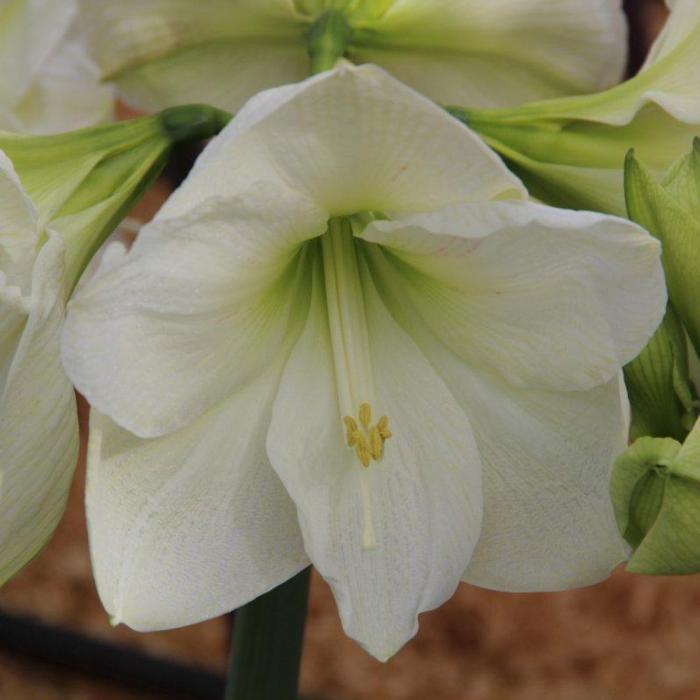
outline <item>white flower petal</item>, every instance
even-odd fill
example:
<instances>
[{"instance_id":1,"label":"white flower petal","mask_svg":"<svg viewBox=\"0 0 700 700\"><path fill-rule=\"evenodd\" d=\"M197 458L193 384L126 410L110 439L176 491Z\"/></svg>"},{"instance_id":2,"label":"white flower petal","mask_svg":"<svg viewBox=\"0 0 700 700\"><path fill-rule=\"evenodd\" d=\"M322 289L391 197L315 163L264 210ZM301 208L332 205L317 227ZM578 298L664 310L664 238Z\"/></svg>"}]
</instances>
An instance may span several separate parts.
<instances>
[{"instance_id":1,"label":"white flower petal","mask_svg":"<svg viewBox=\"0 0 700 700\"><path fill-rule=\"evenodd\" d=\"M106 78L115 80L123 98L134 107L154 111L178 104L200 102L235 111L251 96L263 89L300 80L308 75L310 63L301 38L305 27L298 23L291 2L283 0L156 0L82 0L83 27L89 37L91 52Z\"/></svg>"},{"instance_id":2,"label":"white flower petal","mask_svg":"<svg viewBox=\"0 0 700 700\"><path fill-rule=\"evenodd\" d=\"M361 236L382 245L382 251L374 249L373 257L382 268L377 274L397 286L413 310L452 351L472 365L492 371L516 385L566 390L592 388L616 376L621 366L635 357L651 336L664 314L666 297L658 242L631 222L599 214L555 209L527 202L494 202L450 206L434 213L413 215L397 221L374 221Z\"/></svg>"},{"instance_id":3,"label":"white flower petal","mask_svg":"<svg viewBox=\"0 0 700 700\"><path fill-rule=\"evenodd\" d=\"M401 294L401 288L383 283L381 295L402 327L410 334L468 416L476 438L484 474L484 521L479 543L464 576L467 581L492 589L516 591L555 590L587 585L606 577L627 552L615 524L608 489L613 460L626 446L629 421L629 409L622 379L619 375L606 384L584 392L558 392L515 388L491 374L476 371L446 348Z\"/></svg>"},{"instance_id":4,"label":"white flower petal","mask_svg":"<svg viewBox=\"0 0 700 700\"><path fill-rule=\"evenodd\" d=\"M587 392L548 392L528 390L517 391L454 365L443 374L473 425L484 467L484 523L479 543L464 577L465 581L496 590L521 591L558 590L590 585L603 579L625 558L626 550L615 523L609 495L609 483L612 463L627 445L627 398L620 378Z\"/></svg>"},{"instance_id":5,"label":"white flower petal","mask_svg":"<svg viewBox=\"0 0 700 700\"><path fill-rule=\"evenodd\" d=\"M78 452L78 427L74 393L61 367L59 352L59 332L63 317L63 294L64 246L58 236L51 236L39 253L34 267L27 320L6 372L5 381L0 384L0 583L5 581L36 555L51 535L63 512ZM5 301L0 293L0 324L5 334Z\"/></svg>"},{"instance_id":6,"label":"white flower petal","mask_svg":"<svg viewBox=\"0 0 700 700\"><path fill-rule=\"evenodd\" d=\"M0 103L4 106L13 105L22 98L46 61L62 40L77 12L77 0L22 0L18 2L5 2L0 9L0 76Z\"/></svg>"},{"instance_id":7,"label":"white flower petal","mask_svg":"<svg viewBox=\"0 0 700 700\"><path fill-rule=\"evenodd\" d=\"M385 660L416 633L418 613L439 606L453 593L478 537L481 515L480 467L469 424L462 412L410 339L397 327L366 280L365 291L376 396L375 420L386 413L392 435L386 442L383 458L364 469L344 439L325 306L317 288L309 319L285 369L267 441L269 458L297 505L307 554L334 591L345 631L379 659ZM377 548L367 549L375 538Z\"/></svg>"},{"instance_id":8,"label":"white flower petal","mask_svg":"<svg viewBox=\"0 0 700 700\"><path fill-rule=\"evenodd\" d=\"M665 0L671 12L667 21L648 54L643 70L650 67L661 60L678 46L690 38L700 25L700 4L695 0Z\"/></svg>"},{"instance_id":9,"label":"white flower petal","mask_svg":"<svg viewBox=\"0 0 700 700\"><path fill-rule=\"evenodd\" d=\"M696 69L700 61L700 12L696 0L679 0L672 5L672 11L666 27L656 41L642 70L633 78L610 90L590 98L578 97L553 101L549 104L528 106L517 112L524 114L531 110L537 111L545 107L549 117L568 117L582 120L585 128L587 121L622 126L639 119L639 131L631 130L631 137L649 133L644 128L649 129L662 122L664 112L682 123L697 126L700 122L700 75ZM663 130L657 146L668 149L664 144L667 134Z\"/></svg>"},{"instance_id":10,"label":"white flower petal","mask_svg":"<svg viewBox=\"0 0 700 700\"><path fill-rule=\"evenodd\" d=\"M325 217L307 201L280 190L260 186L230 201L209 200L179 219L152 223L144 228L124 262L78 290L71 302L63 336L63 360L69 377L95 408L141 437L153 437L181 428L255 377L279 355L287 339L293 336L306 311L304 265L298 254L302 240L324 231Z\"/></svg>"},{"instance_id":11,"label":"white flower petal","mask_svg":"<svg viewBox=\"0 0 700 700\"><path fill-rule=\"evenodd\" d=\"M45 134L73 130L108 121L113 116L114 94L112 87L100 83L97 71L77 39L67 37L48 58L23 98L12 108L12 117L15 122L14 130L39 134Z\"/></svg>"},{"instance_id":12,"label":"white flower petal","mask_svg":"<svg viewBox=\"0 0 700 700\"><path fill-rule=\"evenodd\" d=\"M521 184L475 134L443 110L374 66L356 67L345 65L299 84L271 90L255 97L207 148L183 187L166 203L159 217L180 216L192 203L213 195L230 197L249 187L249 182L282 180L288 187L304 192L335 216L371 210L421 211L457 201L472 201L508 196L526 196Z\"/></svg>"},{"instance_id":13,"label":"white flower petal","mask_svg":"<svg viewBox=\"0 0 700 700\"><path fill-rule=\"evenodd\" d=\"M279 584L307 566L294 505L268 462L264 443L279 372L280 363L233 396L179 432L146 441L127 432L93 410L88 458L87 512L93 568L101 601L114 620L141 631L170 628L198 622L235 609Z\"/></svg>"},{"instance_id":14,"label":"white flower petal","mask_svg":"<svg viewBox=\"0 0 700 700\"><path fill-rule=\"evenodd\" d=\"M397 0L372 28L366 46L352 47L351 58L360 62L378 63L402 80L438 102L474 107L507 107L539 99L601 90L621 81L626 61L626 24L620 0L446 0Z\"/></svg>"},{"instance_id":15,"label":"white flower petal","mask_svg":"<svg viewBox=\"0 0 700 700\"><path fill-rule=\"evenodd\" d=\"M480 106L508 106L539 98L599 90L620 80L625 66L626 28L620 0L494 0L486 5L475 0L399 0L380 3L345 3L355 33L348 54L353 61L383 65L412 86L439 101ZM118 5L108 0L83 0L83 16L94 54L106 77L117 81L122 95L132 104L145 109L159 109L178 103L203 101L234 111L248 98L263 89L303 79L311 70L303 36L314 19L338 3L305 3L280 0L197 0L122 0Z\"/></svg>"},{"instance_id":16,"label":"white flower petal","mask_svg":"<svg viewBox=\"0 0 700 700\"><path fill-rule=\"evenodd\" d=\"M34 260L36 244L39 236L38 215L34 205L22 186L11 162L4 153L0 150L0 274L4 273L7 282L21 286L27 293L31 277L31 266Z\"/></svg>"}]
</instances>

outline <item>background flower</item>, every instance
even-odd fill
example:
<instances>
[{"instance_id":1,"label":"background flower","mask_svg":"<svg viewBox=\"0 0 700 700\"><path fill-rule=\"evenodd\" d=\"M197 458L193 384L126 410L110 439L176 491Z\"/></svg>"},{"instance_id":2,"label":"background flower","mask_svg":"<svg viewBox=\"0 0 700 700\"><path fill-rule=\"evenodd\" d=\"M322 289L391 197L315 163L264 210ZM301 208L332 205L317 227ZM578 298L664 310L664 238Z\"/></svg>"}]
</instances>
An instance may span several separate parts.
<instances>
[{"instance_id":1,"label":"background flower","mask_svg":"<svg viewBox=\"0 0 700 700\"><path fill-rule=\"evenodd\" d=\"M1 0L0 5L0 129L36 133L48 133L80 128L108 120L112 116L113 89L99 83L99 71L88 57L76 28L79 10L77 0Z\"/></svg>"},{"instance_id":2,"label":"background flower","mask_svg":"<svg viewBox=\"0 0 700 700\"><path fill-rule=\"evenodd\" d=\"M377 63L436 101L475 107L511 106L533 99L595 91L619 82L626 62L626 26L620 0L440 0L429 2L410 0L351 2L272 0L140 0L83 0L83 12L92 54L106 80L115 81L123 98L132 106L149 111L185 102L203 102L234 111L259 90L304 79L311 71L304 36L315 19L330 8L339 9L346 15L352 31L346 55L352 61Z\"/></svg>"}]
</instances>

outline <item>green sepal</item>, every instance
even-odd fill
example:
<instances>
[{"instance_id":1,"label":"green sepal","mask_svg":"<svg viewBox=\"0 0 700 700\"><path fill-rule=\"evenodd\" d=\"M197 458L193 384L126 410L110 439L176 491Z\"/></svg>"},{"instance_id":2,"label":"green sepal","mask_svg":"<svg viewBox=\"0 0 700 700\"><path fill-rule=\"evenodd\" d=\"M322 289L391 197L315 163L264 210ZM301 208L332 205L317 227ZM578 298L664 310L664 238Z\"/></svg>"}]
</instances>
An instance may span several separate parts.
<instances>
[{"instance_id":1,"label":"green sepal","mask_svg":"<svg viewBox=\"0 0 700 700\"><path fill-rule=\"evenodd\" d=\"M628 152L625 163L625 196L629 218L642 226L661 241L663 249L662 256L670 300L683 323L696 351L700 351L700 270L700 219L693 215L693 207L698 206L691 195L692 189L698 186L695 148L690 157L672 167L665 186L657 181L648 169L636 157L633 151Z\"/></svg>"},{"instance_id":2,"label":"green sepal","mask_svg":"<svg viewBox=\"0 0 700 700\"><path fill-rule=\"evenodd\" d=\"M695 419L694 403L695 391L689 376L688 350L685 332L673 308L669 305L662 323L640 355L623 369L632 411L630 437L632 441L644 436L671 437L682 441L690 430Z\"/></svg>"}]
</instances>

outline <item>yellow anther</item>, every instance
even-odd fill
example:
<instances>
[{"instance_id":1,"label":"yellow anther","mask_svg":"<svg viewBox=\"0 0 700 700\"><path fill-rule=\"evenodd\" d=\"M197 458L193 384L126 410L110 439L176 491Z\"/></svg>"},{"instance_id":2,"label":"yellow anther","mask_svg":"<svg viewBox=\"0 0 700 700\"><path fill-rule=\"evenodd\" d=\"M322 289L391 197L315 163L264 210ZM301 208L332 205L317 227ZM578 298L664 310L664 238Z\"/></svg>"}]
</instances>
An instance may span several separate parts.
<instances>
[{"instance_id":1,"label":"yellow anther","mask_svg":"<svg viewBox=\"0 0 700 700\"><path fill-rule=\"evenodd\" d=\"M357 442L355 450L356 450L356 454L361 463L365 468L369 467L370 461L372 456L368 442L365 436L361 434L358 434Z\"/></svg>"},{"instance_id":2,"label":"yellow anther","mask_svg":"<svg viewBox=\"0 0 700 700\"><path fill-rule=\"evenodd\" d=\"M388 427L388 416L382 416L377 424L377 428L381 437L385 440L393 436Z\"/></svg>"},{"instance_id":3,"label":"yellow anther","mask_svg":"<svg viewBox=\"0 0 700 700\"><path fill-rule=\"evenodd\" d=\"M359 436L359 431L358 426L356 422L353 418L349 416L345 416L343 420L346 427L347 435L347 443L350 448L355 445Z\"/></svg>"},{"instance_id":4,"label":"yellow anther","mask_svg":"<svg viewBox=\"0 0 700 700\"><path fill-rule=\"evenodd\" d=\"M368 403L364 403L360 405L359 412L359 419L362 425L366 428L370 427L371 419L371 408Z\"/></svg>"},{"instance_id":5,"label":"yellow anther","mask_svg":"<svg viewBox=\"0 0 700 700\"><path fill-rule=\"evenodd\" d=\"M378 460L381 458L383 451L383 440L378 426L373 426L369 432L369 442L371 455L374 460Z\"/></svg>"},{"instance_id":6,"label":"yellow anther","mask_svg":"<svg viewBox=\"0 0 700 700\"><path fill-rule=\"evenodd\" d=\"M383 415L375 426L371 426L371 406L367 403L362 403L358 410L359 426L357 419L347 415L343 419L347 434L347 443L349 447L354 447L356 455L363 467L367 468L372 460L379 461L383 456L385 440L392 436L388 428L388 417Z\"/></svg>"}]
</instances>

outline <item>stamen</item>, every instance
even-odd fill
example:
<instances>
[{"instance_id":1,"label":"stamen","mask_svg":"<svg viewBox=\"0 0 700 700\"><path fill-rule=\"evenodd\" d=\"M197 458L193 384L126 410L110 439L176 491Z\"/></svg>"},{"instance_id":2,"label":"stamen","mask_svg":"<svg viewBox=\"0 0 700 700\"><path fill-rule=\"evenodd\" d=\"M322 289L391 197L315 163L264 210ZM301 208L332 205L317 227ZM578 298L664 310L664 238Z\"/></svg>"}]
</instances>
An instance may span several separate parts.
<instances>
[{"instance_id":1,"label":"stamen","mask_svg":"<svg viewBox=\"0 0 700 700\"><path fill-rule=\"evenodd\" d=\"M382 416L378 422L377 427L379 431L381 437L385 440L391 437L392 435L388 428L388 416Z\"/></svg>"},{"instance_id":2,"label":"stamen","mask_svg":"<svg viewBox=\"0 0 700 700\"><path fill-rule=\"evenodd\" d=\"M370 427L371 419L371 406L367 403L361 403L359 410L359 419L362 425L366 428Z\"/></svg>"},{"instance_id":3,"label":"stamen","mask_svg":"<svg viewBox=\"0 0 700 700\"><path fill-rule=\"evenodd\" d=\"M349 447L353 447L356 443L358 439L359 435L359 430L356 422L351 416L346 416L343 420L345 424L346 428L347 438L347 443Z\"/></svg>"},{"instance_id":4,"label":"stamen","mask_svg":"<svg viewBox=\"0 0 700 700\"><path fill-rule=\"evenodd\" d=\"M383 441L378 427L376 425L370 429L369 436L370 447L371 455L374 460L378 460L381 458L383 451Z\"/></svg>"},{"instance_id":5,"label":"stamen","mask_svg":"<svg viewBox=\"0 0 700 700\"><path fill-rule=\"evenodd\" d=\"M356 449L356 454L363 467L367 468L369 466L372 455L366 436L364 434L358 433Z\"/></svg>"},{"instance_id":6,"label":"stamen","mask_svg":"<svg viewBox=\"0 0 700 700\"><path fill-rule=\"evenodd\" d=\"M391 435L388 426L388 416L382 416L376 425L371 426L371 406L365 402L360 405L358 412L359 424L352 416L345 416L343 420L347 433L347 443L349 447L355 447L356 456L364 468L368 468L372 460L378 461L383 457L384 443Z\"/></svg>"}]
</instances>

